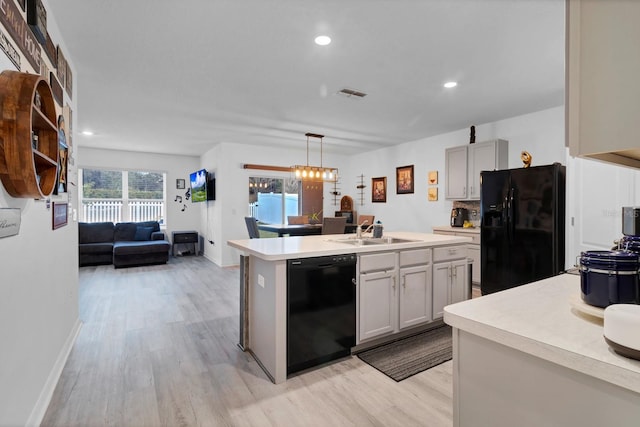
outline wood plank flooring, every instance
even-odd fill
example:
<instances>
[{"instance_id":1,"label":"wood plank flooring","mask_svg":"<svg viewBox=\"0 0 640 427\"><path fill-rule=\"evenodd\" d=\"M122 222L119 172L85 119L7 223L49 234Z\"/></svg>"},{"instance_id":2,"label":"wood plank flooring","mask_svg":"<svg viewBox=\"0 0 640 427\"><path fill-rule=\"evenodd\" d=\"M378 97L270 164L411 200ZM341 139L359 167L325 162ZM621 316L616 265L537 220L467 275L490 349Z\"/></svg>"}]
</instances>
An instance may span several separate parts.
<instances>
[{"instance_id":1,"label":"wood plank flooring","mask_svg":"<svg viewBox=\"0 0 640 427\"><path fill-rule=\"evenodd\" d=\"M43 421L42 426L388 426L424 426L435 427L452 425L452 362L448 362L398 383L353 356L298 375L279 385L272 384L252 357L237 347L239 324L239 270L235 268L220 268L203 257L172 257L168 265L115 269L111 266L85 267L80 269L80 314L83 326L63 372Z\"/></svg>"}]
</instances>

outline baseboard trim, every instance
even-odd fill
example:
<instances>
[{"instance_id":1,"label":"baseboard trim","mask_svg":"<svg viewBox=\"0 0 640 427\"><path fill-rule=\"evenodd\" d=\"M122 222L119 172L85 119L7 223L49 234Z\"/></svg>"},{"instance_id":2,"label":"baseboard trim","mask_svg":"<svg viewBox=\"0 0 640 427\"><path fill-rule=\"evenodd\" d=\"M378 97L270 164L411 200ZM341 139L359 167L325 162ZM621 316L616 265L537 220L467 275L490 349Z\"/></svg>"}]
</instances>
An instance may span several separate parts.
<instances>
[{"instance_id":1,"label":"baseboard trim","mask_svg":"<svg viewBox=\"0 0 640 427\"><path fill-rule=\"evenodd\" d=\"M52 397L55 389L67 360L82 326L80 319L77 320L61 350L35 405L25 425L37 427L41 424Z\"/></svg>"}]
</instances>

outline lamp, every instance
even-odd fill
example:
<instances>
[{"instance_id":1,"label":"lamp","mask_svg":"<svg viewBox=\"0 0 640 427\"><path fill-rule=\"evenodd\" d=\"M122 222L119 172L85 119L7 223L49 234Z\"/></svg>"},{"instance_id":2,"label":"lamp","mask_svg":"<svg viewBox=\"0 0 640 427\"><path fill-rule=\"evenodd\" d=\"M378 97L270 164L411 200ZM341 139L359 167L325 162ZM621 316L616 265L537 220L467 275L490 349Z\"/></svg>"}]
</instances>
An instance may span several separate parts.
<instances>
[{"instance_id":1,"label":"lamp","mask_svg":"<svg viewBox=\"0 0 640 427\"><path fill-rule=\"evenodd\" d=\"M296 165L291 168L295 171L296 178L309 179L313 179L327 181L336 181L338 177L338 172L337 168L328 167L324 167L322 162L323 148L322 146L324 135L310 133L306 133L307 141L307 161L305 166L300 165ZM320 166L309 166L309 142L310 138L318 138L320 141Z\"/></svg>"}]
</instances>

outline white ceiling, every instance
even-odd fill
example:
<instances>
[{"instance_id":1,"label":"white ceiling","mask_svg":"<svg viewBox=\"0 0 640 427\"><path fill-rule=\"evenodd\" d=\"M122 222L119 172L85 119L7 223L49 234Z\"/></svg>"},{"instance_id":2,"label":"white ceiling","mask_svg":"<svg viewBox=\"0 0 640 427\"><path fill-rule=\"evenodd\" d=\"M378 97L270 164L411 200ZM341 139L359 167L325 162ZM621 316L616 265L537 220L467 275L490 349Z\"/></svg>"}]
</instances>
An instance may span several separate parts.
<instances>
[{"instance_id":1,"label":"white ceiling","mask_svg":"<svg viewBox=\"0 0 640 427\"><path fill-rule=\"evenodd\" d=\"M74 142L82 146L165 153L199 155L221 142L305 148L305 132L323 133L326 152L353 153L414 140L564 104L564 0L70 0L48 0L50 12L56 19L75 67L78 112ZM335 94L344 87L368 93L362 100ZM324 48L312 42L318 34L328 34L334 41ZM442 85L449 80L459 81L458 87L446 91ZM97 133L91 138L79 134L86 128Z\"/></svg>"}]
</instances>

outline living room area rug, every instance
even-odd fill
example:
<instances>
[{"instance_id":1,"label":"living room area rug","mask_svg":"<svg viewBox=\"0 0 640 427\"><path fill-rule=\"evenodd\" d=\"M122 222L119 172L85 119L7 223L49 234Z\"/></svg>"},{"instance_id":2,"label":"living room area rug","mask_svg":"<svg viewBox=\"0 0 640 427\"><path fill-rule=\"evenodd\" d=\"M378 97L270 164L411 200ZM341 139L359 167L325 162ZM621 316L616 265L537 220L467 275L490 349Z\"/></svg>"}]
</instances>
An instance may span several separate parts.
<instances>
[{"instance_id":1,"label":"living room area rug","mask_svg":"<svg viewBox=\"0 0 640 427\"><path fill-rule=\"evenodd\" d=\"M452 331L450 325L444 325L361 352L357 356L362 360L376 369L398 382L416 374L452 359Z\"/></svg>"}]
</instances>

